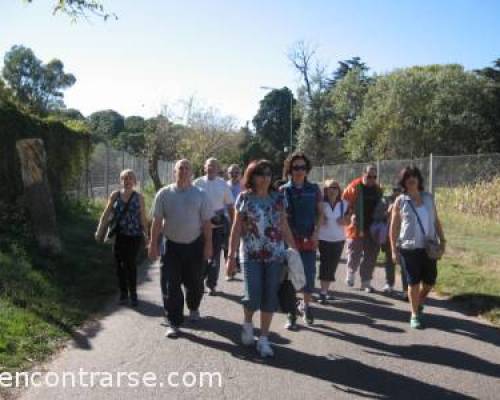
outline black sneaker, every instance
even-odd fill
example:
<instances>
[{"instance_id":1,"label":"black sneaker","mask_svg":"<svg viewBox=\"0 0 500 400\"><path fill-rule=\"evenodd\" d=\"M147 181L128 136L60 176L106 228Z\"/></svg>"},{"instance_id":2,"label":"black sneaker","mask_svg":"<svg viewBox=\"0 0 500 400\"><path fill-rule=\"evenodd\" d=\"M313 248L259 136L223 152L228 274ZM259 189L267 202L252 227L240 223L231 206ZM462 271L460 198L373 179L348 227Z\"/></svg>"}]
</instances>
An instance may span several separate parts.
<instances>
[{"instance_id":1,"label":"black sneaker","mask_svg":"<svg viewBox=\"0 0 500 400\"><path fill-rule=\"evenodd\" d=\"M285 325L285 329L290 330L296 330L298 329L297 322L296 324L297 318L295 314L289 313L287 317L287 321Z\"/></svg>"},{"instance_id":2,"label":"black sneaker","mask_svg":"<svg viewBox=\"0 0 500 400\"><path fill-rule=\"evenodd\" d=\"M128 304L128 294L121 293L123 294L120 295L119 304L120 305L124 305Z\"/></svg>"},{"instance_id":3,"label":"black sneaker","mask_svg":"<svg viewBox=\"0 0 500 400\"><path fill-rule=\"evenodd\" d=\"M320 293L319 296L318 302L323 305L326 304L327 304L327 298L326 294Z\"/></svg>"},{"instance_id":4,"label":"black sneaker","mask_svg":"<svg viewBox=\"0 0 500 400\"><path fill-rule=\"evenodd\" d=\"M314 318L312 310L310 306L308 306L304 308L304 317L303 315L304 323L307 325L312 325L314 322Z\"/></svg>"},{"instance_id":5,"label":"black sneaker","mask_svg":"<svg viewBox=\"0 0 500 400\"><path fill-rule=\"evenodd\" d=\"M217 290L216 292L215 288L208 288L209 292L208 293L209 296L216 296L217 294Z\"/></svg>"}]
</instances>

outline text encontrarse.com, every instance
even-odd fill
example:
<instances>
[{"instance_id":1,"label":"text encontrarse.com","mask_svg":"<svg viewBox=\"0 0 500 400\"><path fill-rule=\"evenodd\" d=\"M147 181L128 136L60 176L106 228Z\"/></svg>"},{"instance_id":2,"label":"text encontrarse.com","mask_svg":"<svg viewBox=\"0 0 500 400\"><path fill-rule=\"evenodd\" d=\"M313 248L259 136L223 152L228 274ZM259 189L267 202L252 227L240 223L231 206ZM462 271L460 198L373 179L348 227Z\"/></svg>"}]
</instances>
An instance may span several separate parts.
<instances>
[{"instance_id":1,"label":"text encontrarse.com","mask_svg":"<svg viewBox=\"0 0 500 400\"><path fill-rule=\"evenodd\" d=\"M113 372L99 371L86 371L81 369L77 372L40 372L36 371L30 372L14 372L16 373L4 372L0 373L0 387L6 388L39 387L60 387L67 388L86 387L121 388L148 387L153 388L160 387L175 388L179 387L186 388L202 387L207 388L218 387L222 387L222 376L220 372L179 372L175 371L158 374L153 372L117 371Z\"/></svg>"}]
</instances>

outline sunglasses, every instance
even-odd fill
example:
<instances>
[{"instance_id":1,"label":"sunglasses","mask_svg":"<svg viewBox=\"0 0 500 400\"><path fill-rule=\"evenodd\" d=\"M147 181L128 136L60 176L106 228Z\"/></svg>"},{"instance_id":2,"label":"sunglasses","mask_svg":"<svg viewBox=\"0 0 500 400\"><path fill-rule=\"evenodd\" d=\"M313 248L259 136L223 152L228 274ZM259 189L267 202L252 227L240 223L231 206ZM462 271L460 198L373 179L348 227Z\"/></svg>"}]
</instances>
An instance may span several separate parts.
<instances>
[{"instance_id":1,"label":"sunglasses","mask_svg":"<svg viewBox=\"0 0 500 400\"><path fill-rule=\"evenodd\" d=\"M255 171L254 175L255 174L257 176L266 177L270 177L272 176L272 172L269 170L266 170L262 171Z\"/></svg>"},{"instance_id":2,"label":"sunglasses","mask_svg":"<svg viewBox=\"0 0 500 400\"><path fill-rule=\"evenodd\" d=\"M294 171L305 171L307 169L306 166L307 165L295 165L297 166L293 166L292 169Z\"/></svg>"}]
</instances>

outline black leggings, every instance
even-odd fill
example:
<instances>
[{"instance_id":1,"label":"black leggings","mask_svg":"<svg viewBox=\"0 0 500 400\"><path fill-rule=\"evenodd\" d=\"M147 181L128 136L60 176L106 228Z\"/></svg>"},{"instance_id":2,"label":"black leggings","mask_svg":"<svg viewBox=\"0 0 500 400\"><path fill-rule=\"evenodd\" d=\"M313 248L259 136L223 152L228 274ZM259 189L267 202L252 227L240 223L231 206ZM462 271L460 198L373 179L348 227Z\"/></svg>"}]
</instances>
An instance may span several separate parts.
<instances>
[{"instance_id":1,"label":"black leggings","mask_svg":"<svg viewBox=\"0 0 500 400\"><path fill-rule=\"evenodd\" d=\"M129 295L132 299L137 298L137 262L136 264L137 257L142 241L142 237L136 236L130 236L118 234L113 247L113 253L115 257L117 274L121 296L125 297Z\"/></svg>"}]
</instances>

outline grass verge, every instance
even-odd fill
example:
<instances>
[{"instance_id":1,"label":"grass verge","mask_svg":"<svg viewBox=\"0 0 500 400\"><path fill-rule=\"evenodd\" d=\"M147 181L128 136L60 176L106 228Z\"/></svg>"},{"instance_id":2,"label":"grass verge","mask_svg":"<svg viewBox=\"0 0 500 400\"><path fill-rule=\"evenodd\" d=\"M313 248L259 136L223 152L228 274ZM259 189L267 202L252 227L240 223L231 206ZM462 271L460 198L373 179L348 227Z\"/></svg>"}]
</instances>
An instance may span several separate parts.
<instances>
[{"instance_id":1,"label":"grass verge","mask_svg":"<svg viewBox=\"0 0 500 400\"><path fill-rule=\"evenodd\" d=\"M66 339L72 336L74 329L84 322L91 314L99 311L115 291L115 273L110 248L96 243L93 238L98 214L102 210L101 204L81 203L66 203L58 209L58 222L64 249L62 256L48 259L37 256L33 239L30 235L26 218L15 208L0 205L0 372L22 370L29 368L32 364L43 360L49 355Z\"/></svg>"},{"instance_id":2,"label":"grass verge","mask_svg":"<svg viewBox=\"0 0 500 400\"><path fill-rule=\"evenodd\" d=\"M445 201L447 194L443 196L438 192L437 196L438 208L448 242L448 251L438 265L439 273L436 289L439 294L449 296L454 301L458 302L470 315L481 315L496 324L500 325L500 224L493 218L465 212L451 205Z\"/></svg>"}]
</instances>

